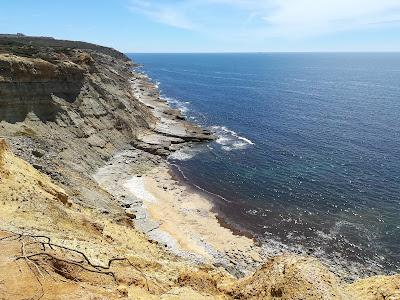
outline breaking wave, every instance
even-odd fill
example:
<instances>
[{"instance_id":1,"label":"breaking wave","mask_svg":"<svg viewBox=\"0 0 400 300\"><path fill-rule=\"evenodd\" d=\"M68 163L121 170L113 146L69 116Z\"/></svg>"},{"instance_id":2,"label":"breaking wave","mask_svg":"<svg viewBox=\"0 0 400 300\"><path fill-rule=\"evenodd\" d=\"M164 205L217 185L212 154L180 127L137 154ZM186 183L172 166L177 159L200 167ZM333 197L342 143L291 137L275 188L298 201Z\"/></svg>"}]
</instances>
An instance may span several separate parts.
<instances>
[{"instance_id":1,"label":"breaking wave","mask_svg":"<svg viewBox=\"0 0 400 300\"><path fill-rule=\"evenodd\" d=\"M170 160L177 160L184 161L189 160L204 150L202 147L197 147L191 148L188 147L181 149L169 155L168 158Z\"/></svg>"},{"instance_id":2,"label":"breaking wave","mask_svg":"<svg viewBox=\"0 0 400 300\"><path fill-rule=\"evenodd\" d=\"M186 101L181 101L175 98L163 96L162 98L168 102L172 107L177 109L181 111L181 113L185 115L189 110L189 106L190 102Z\"/></svg>"},{"instance_id":3,"label":"breaking wave","mask_svg":"<svg viewBox=\"0 0 400 300\"><path fill-rule=\"evenodd\" d=\"M213 132L217 137L216 143L222 145L222 149L227 151L247 149L250 145L251 146L255 144L250 140L237 134L235 131L231 130L224 126L212 126L211 129Z\"/></svg>"}]
</instances>

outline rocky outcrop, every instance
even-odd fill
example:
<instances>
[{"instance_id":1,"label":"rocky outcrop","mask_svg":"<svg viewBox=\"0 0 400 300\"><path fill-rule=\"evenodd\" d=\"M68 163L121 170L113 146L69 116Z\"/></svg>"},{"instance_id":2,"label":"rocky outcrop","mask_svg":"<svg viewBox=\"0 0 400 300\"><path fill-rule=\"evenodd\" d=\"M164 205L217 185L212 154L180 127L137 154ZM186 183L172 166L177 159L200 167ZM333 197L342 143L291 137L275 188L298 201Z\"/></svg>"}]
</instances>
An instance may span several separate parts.
<instances>
[{"instance_id":1,"label":"rocky outcrop","mask_svg":"<svg viewBox=\"0 0 400 300\"><path fill-rule=\"evenodd\" d=\"M146 77L139 77L131 72L133 64L128 58L114 50L106 48L79 42L58 41L53 39L39 39L22 37L13 39L0 38L0 67L0 119L9 123L23 122L27 119L53 122L62 127L70 128L77 136L89 139L89 144L102 148L109 142L114 145L121 141L135 143L138 136L147 130L160 132L156 126L158 118L154 114L151 107L144 104L133 94L132 85L147 85L147 92L149 92L151 84ZM179 120L182 124L183 129L170 132L162 131L161 135L182 138L184 140L174 140L175 145L190 141L197 141L210 139L210 134L184 121L178 110L165 109L165 119L174 120ZM152 96L159 98L155 91ZM174 151L173 147L167 150Z\"/></svg>"},{"instance_id":2,"label":"rocky outcrop","mask_svg":"<svg viewBox=\"0 0 400 300\"><path fill-rule=\"evenodd\" d=\"M128 79L130 75L131 62L126 59L116 59L110 56L92 50L68 49L59 50L51 48L40 47L29 52L26 49L24 54L29 56L14 55L19 52L10 48L8 53L0 54L0 99L1 113L0 118L10 123L21 122L28 117L45 122L50 121L54 122L61 126L77 127L83 135L87 136L97 131L118 128L129 138L133 138L140 128L148 128L152 120L151 112L133 98ZM99 122L95 122L91 118L96 118Z\"/></svg>"},{"instance_id":3,"label":"rocky outcrop","mask_svg":"<svg viewBox=\"0 0 400 300\"><path fill-rule=\"evenodd\" d=\"M236 299L338 299L349 299L340 282L333 273L332 273L323 265L315 259L307 257L291 255L283 255L275 257L270 260L259 270L253 276L241 280L234 288L232 294Z\"/></svg>"},{"instance_id":4,"label":"rocky outcrop","mask_svg":"<svg viewBox=\"0 0 400 300\"><path fill-rule=\"evenodd\" d=\"M395 300L400 299L400 275L394 275L392 276L375 276L359 280L351 284L346 287L346 291L353 299L374 300Z\"/></svg>"}]
</instances>

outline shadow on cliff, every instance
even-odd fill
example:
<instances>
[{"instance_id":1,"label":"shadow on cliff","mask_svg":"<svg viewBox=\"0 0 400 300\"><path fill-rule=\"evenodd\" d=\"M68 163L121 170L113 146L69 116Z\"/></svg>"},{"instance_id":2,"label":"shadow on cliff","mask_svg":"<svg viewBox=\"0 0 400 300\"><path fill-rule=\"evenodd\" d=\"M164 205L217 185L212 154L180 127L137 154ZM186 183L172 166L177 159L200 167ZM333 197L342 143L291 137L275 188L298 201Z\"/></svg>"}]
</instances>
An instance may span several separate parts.
<instances>
[{"instance_id":1,"label":"shadow on cliff","mask_svg":"<svg viewBox=\"0 0 400 300\"><path fill-rule=\"evenodd\" d=\"M61 99L68 103L74 103L78 97L84 84L83 80L73 82L25 83L21 84L15 83L0 83L0 121L5 121L12 124L25 121L28 117L34 120L37 119L43 122L55 121L57 114L61 111L59 102L54 99Z\"/></svg>"}]
</instances>

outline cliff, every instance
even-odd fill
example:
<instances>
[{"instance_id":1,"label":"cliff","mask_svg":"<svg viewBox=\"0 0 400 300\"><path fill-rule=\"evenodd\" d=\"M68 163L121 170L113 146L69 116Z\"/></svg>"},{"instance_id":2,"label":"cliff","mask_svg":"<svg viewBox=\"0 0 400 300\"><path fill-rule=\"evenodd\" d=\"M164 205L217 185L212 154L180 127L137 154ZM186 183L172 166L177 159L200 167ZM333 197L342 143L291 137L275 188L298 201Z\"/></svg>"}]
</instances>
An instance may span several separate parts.
<instances>
[{"instance_id":1,"label":"cliff","mask_svg":"<svg viewBox=\"0 0 400 300\"><path fill-rule=\"evenodd\" d=\"M185 121L179 111L173 110L161 99L155 86L143 75L132 72L132 63L122 54L112 49L80 42L60 41L48 38L0 36L0 145L0 295L0 299L333 299L399 299L400 276L377 276L346 285L316 259L287 254L266 260L258 270L240 279L234 277L222 265L194 261L167 251L164 244L150 237L140 227L149 225L140 217L143 204L136 199L135 205L128 201L129 196L110 174L115 174L118 168L124 171L118 176L140 175L160 164L164 156L183 147L213 138L209 132Z\"/></svg>"},{"instance_id":2,"label":"cliff","mask_svg":"<svg viewBox=\"0 0 400 300\"><path fill-rule=\"evenodd\" d=\"M109 202L93 180L91 174L118 151L133 145L149 152L165 155L189 143L212 139L210 133L185 121L178 111L168 111L165 104L161 99L151 108L135 97L132 85L147 86L150 91L150 83L132 72L133 63L122 54L112 49L81 42L61 41L47 38L11 37L0 37L0 121L1 119L0 135L7 138L16 152L30 162L38 169L49 175L73 195L77 195L74 200L90 205L107 209L101 203ZM163 132L160 128L160 120L175 124L174 131ZM154 91L152 96L158 99L159 95ZM159 116L155 117L154 110L158 110Z\"/></svg>"}]
</instances>

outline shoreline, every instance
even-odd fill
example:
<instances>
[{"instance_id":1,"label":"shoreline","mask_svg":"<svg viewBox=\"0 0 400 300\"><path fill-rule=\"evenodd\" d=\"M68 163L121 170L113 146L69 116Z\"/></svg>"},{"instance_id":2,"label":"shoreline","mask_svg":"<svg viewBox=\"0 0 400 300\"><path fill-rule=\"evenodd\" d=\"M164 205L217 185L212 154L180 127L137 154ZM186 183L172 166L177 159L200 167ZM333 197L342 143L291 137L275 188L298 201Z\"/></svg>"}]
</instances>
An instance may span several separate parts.
<instances>
[{"instance_id":1,"label":"shoreline","mask_svg":"<svg viewBox=\"0 0 400 300\"><path fill-rule=\"evenodd\" d=\"M248 266L247 257L255 260L249 264L253 265L250 269L256 268L257 262L261 262L261 248L257 246L254 238L247 235L241 234L236 230L222 224L221 219L215 209L216 205L210 199L199 193L183 182L173 177L171 168L167 165L163 165L144 176L144 185L146 190L156 198L159 202L152 202L149 206L150 216L164 222L169 223L169 226L161 226L173 236L181 235L180 230L187 230L183 238L184 244L189 243L195 243L194 239L198 238L211 246L211 253L216 250L223 255L228 257L230 261L236 261L228 254L233 251L247 253L241 257L236 259L238 265L244 260ZM172 214L176 218L169 218Z\"/></svg>"},{"instance_id":2,"label":"shoreline","mask_svg":"<svg viewBox=\"0 0 400 300\"><path fill-rule=\"evenodd\" d=\"M152 130L141 134L138 138L139 142L126 150L118 153L96 172L94 178L100 185L117 199L138 230L145 234L148 238L164 246L169 252L187 259L197 264L211 264L217 266L221 266L236 277L242 277L257 269L263 261L262 257L261 248L253 236L248 233L244 233L225 222L222 217L218 215L217 206L205 192L201 193L178 176L177 172L165 157L174 152L202 141L208 141L214 138L211 133L197 125L186 121L179 110L171 108L166 100L161 98L156 84L152 83L147 76L140 73L132 72L132 90L137 100L151 109L155 120Z\"/></svg>"},{"instance_id":3,"label":"shoreline","mask_svg":"<svg viewBox=\"0 0 400 300\"><path fill-rule=\"evenodd\" d=\"M222 211L220 207L220 203L230 203L230 201L226 199L222 196L211 192L198 186L190 181L184 174L177 164L167 163L170 169L169 171L172 177L182 185L183 185L190 191L202 195L207 201L211 202L213 206L212 210L221 226L230 230L234 235L243 236L253 240L256 245L260 246L261 244L254 233L246 229L241 227L240 224L233 223Z\"/></svg>"},{"instance_id":4,"label":"shoreline","mask_svg":"<svg viewBox=\"0 0 400 300\"><path fill-rule=\"evenodd\" d=\"M156 120L151 129L138 136L138 142L133 144L134 148L127 149L127 152L139 151L133 166L134 172L125 171L128 159L121 164L120 158L116 159L113 175L105 175L113 180L113 185L102 185L102 179L97 180L100 185L117 198L122 195L121 205L136 227L150 239L162 245L171 253L190 260L195 263L211 263L224 268L236 277L241 277L254 270L263 262L274 256L289 253L293 254L310 255L302 245L292 245L284 244L276 239L265 240L249 229L236 222L225 213L223 206L231 202L221 196L208 191L191 182L182 172L178 166L168 161L169 155L205 141L209 141L215 138L211 133L197 125L186 120L179 109L171 108L167 100L161 98L157 85L145 74L132 71L131 83L133 92L138 101L150 108ZM216 232L227 230L229 238L223 241L229 243L236 240L247 239L247 244L257 247L257 255L233 254L235 247L231 247L227 252L211 240L210 235L202 236L199 232L207 232L193 226L194 220L202 218L201 214L208 214ZM314 256L324 262L330 270L345 280L349 281L380 273L367 271L357 263L338 257L330 257L327 253ZM164 193L172 190L185 190L185 201L190 203L194 200L199 207L200 214L193 213L190 219L178 211L182 201L171 201L171 197L166 197ZM152 176L152 169L162 168L164 173L163 181L174 181L171 185L167 184L163 190L156 185ZM165 222L166 215L157 212L163 209L180 221L181 229L194 230L184 235L175 229L176 225L172 219ZM115 184L118 180L120 192L115 192ZM116 154L116 157L126 155L124 151ZM245 246L238 251L246 253ZM131 186L125 184L131 179ZM147 165L147 161L152 161L151 166ZM164 201L168 202L169 206L165 207ZM232 202L234 208L239 204ZM152 199L147 202L145 198ZM143 182L146 178L147 185ZM153 180L152 184L148 183Z\"/></svg>"},{"instance_id":5,"label":"shoreline","mask_svg":"<svg viewBox=\"0 0 400 300\"><path fill-rule=\"evenodd\" d=\"M223 206L230 202L222 196L208 191L191 182L182 172L178 165L168 162L168 155L192 146L192 140L186 143L174 144L171 152L167 155L162 155L169 169L169 175L192 194L199 195L209 202L211 206L209 212L213 214L219 225L219 227L228 229L234 235L248 238L253 241L254 245L260 248L259 253L266 260L277 255L289 253L293 253L305 255L310 255L302 245L293 245L283 244L279 240L273 239L266 241L251 230L242 226L225 214ZM178 133L179 135L187 129L192 132L191 128L195 128L198 134L205 131L198 125L188 122L181 113L179 109L171 108L169 102L161 97L158 87L158 83L154 83L145 73L137 73L133 71L133 75L135 79L132 88L137 99L146 106L151 108L154 116L161 121L153 127L156 134L165 134L168 136ZM348 266L348 262L345 258L335 257L330 257L328 253L314 256L329 265L331 271L348 281L369 276L377 272L368 272L356 262L350 261ZM187 253L182 255L178 250L177 244L172 243L174 233L170 232L167 238L164 233L160 233L156 239L163 241L170 240L171 250L172 252L182 256L187 256ZM151 133L149 140L147 135L140 139L145 142L149 142L155 145L166 142L161 138ZM224 262L224 266L229 270L229 266ZM158 216L158 221L162 221L162 217ZM237 268L241 274L243 268ZM160 153L149 151L159 156ZM205 141L213 139L208 137ZM147 148L142 150L149 152ZM202 262L202 258L196 260ZM234 207L239 204L233 203ZM147 217L151 220L151 215ZM157 236L152 233L152 237ZM161 122L162 126L158 126ZM160 132L157 128L161 128ZM193 218L197 218L194 214Z\"/></svg>"},{"instance_id":6,"label":"shoreline","mask_svg":"<svg viewBox=\"0 0 400 300\"><path fill-rule=\"evenodd\" d=\"M136 228L152 240L164 247L171 253L189 260L195 264L209 264L222 267L235 277L242 277L256 270L264 261L261 248L254 239L234 231L223 225L214 209L214 205L211 200L198 193L175 177L169 165L163 160L141 150L129 149L118 154L96 173L94 177L101 187L105 189L118 199L126 214L132 221Z\"/></svg>"},{"instance_id":7,"label":"shoreline","mask_svg":"<svg viewBox=\"0 0 400 300\"><path fill-rule=\"evenodd\" d=\"M163 99L160 94L157 83L152 82L146 74L137 72L133 69L131 83L133 93L139 102L150 108L153 116L156 120L150 130L138 136L138 143L134 143L135 150L143 154L137 154L137 160L132 168L141 170L132 172L124 171L126 162L121 164L120 159L116 159L113 182L117 182L124 196L122 206L137 228L150 239L164 246L169 252L189 260L197 264L209 263L222 267L236 277L242 277L251 272L268 259L277 255L289 253L294 253L306 255L306 251L299 251L298 247L286 245L274 239L266 243L252 232L231 220L223 211L222 205L227 205L230 201L221 196L208 191L191 182L182 172L178 165L168 162L169 155L198 143L214 139L211 133L197 125L186 120L179 109L172 108L167 100ZM232 247L228 249L221 249L219 243L213 243L212 236L205 228L193 226L194 220L201 219L205 215L210 217L206 220L212 223L214 231L221 232L220 240L227 233L228 238L223 239L225 244L238 240L245 240L244 245ZM353 273L343 267L342 263L336 263L327 257L317 257L329 266L330 270L344 278L351 277ZM198 213L191 213L190 218L178 210L186 209L181 202L189 202ZM173 201L168 192L172 190L179 191L184 194L183 199ZM257 248L256 254L247 255L246 245L251 245ZM115 196L115 186L104 187L109 192ZM153 172L158 169L163 176L158 178ZM149 155L154 158L138 159L142 155ZM165 186L157 186L157 180L164 182ZM152 161L155 157L157 161L149 166L147 160ZM182 234L181 230L186 230L187 234ZM126 202L131 196L132 200Z\"/></svg>"}]
</instances>

